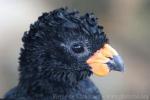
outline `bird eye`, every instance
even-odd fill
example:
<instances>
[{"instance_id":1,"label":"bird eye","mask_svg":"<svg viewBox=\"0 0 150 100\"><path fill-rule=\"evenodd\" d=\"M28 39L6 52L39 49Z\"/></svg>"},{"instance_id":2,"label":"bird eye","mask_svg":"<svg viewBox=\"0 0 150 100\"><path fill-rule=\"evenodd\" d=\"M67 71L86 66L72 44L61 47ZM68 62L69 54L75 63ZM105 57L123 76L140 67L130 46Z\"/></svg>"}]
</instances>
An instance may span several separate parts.
<instances>
[{"instance_id":1,"label":"bird eye","mask_svg":"<svg viewBox=\"0 0 150 100\"><path fill-rule=\"evenodd\" d=\"M82 44L73 44L71 48L75 53L80 53L84 52L84 48Z\"/></svg>"}]
</instances>

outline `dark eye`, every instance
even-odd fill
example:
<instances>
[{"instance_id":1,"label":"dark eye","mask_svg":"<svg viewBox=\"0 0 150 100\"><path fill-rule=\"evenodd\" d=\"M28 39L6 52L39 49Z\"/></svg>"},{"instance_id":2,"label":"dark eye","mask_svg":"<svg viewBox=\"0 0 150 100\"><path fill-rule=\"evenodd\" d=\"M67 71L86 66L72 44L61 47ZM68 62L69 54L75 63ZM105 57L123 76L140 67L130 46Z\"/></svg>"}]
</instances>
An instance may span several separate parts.
<instances>
[{"instance_id":1,"label":"dark eye","mask_svg":"<svg viewBox=\"0 0 150 100\"><path fill-rule=\"evenodd\" d=\"M80 53L84 52L84 46L81 44L73 44L71 47L72 50L76 53Z\"/></svg>"}]
</instances>

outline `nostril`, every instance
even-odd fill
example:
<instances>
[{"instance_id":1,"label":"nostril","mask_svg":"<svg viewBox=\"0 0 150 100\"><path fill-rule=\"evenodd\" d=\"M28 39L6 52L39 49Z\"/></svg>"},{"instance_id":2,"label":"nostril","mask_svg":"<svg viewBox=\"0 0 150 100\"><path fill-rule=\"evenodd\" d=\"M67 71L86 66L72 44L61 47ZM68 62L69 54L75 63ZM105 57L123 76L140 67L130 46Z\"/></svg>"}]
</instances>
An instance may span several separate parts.
<instances>
[{"instance_id":1,"label":"nostril","mask_svg":"<svg viewBox=\"0 0 150 100\"><path fill-rule=\"evenodd\" d=\"M109 65L110 70L113 70L115 66L115 64L113 60L109 60L111 61L107 62L108 67ZM112 58L111 57L111 59L112 59Z\"/></svg>"},{"instance_id":2,"label":"nostril","mask_svg":"<svg viewBox=\"0 0 150 100\"><path fill-rule=\"evenodd\" d=\"M109 58L110 60L114 60L113 59L112 57L106 57Z\"/></svg>"}]
</instances>

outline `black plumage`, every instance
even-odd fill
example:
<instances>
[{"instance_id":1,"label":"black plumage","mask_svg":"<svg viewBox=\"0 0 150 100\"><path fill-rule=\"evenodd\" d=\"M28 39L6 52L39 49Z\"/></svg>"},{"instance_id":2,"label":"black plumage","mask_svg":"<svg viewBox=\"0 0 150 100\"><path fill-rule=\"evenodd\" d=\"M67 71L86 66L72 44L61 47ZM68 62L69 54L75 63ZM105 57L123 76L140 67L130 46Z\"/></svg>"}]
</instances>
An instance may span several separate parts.
<instances>
[{"instance_id":1,"label":"black plumage","mask_svg":"<svg viewBox=\"0 0 150 100\"><path fill-rule=\"evenodd\" d=\"M20 74L19 81L18 85L12 89L6 94L5 99L8 100L100 100L102 99L101 95L99 91L89 78L92 73L88 64L84 62L97 50L102 47L106 43L109 41L103 31L103 27L97 24L97 19L92 13L88 13L82 16L80 16L78 11L71 11L66 8L60 8L48 13L43 13L38 19L35 23L30 26L30 30L24 33L24 35L22 39L23 43L23 47L21 50L19 61L19 70Z\"/></svg>"}]
</instances>

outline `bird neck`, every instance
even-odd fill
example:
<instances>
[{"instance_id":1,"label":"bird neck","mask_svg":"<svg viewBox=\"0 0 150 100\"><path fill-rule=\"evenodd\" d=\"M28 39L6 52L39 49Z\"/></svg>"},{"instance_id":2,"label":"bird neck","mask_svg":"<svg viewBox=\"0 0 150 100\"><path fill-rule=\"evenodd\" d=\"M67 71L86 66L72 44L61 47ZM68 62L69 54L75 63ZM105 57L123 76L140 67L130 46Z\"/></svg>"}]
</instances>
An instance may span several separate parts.
<instances>
[{"instance_id":1,"label":"bird neck","mask_svg":"<svg viewBox=\"0 0 150 100\"><path fill-rule=\"evenodd\" d=\"M23 82L23 81L19 83L19 87L20 87L25 90L27 94L31 95L32 97L39 98L41 96L52 96L61 95L65 95L69 93L72 89L73 88L77 86L78 85L71 86L67 86L63 85L60 83L54 82L50 82L46 80L41 80L41 79L39 80L32 80L29 82L30 81L26 82L28 81L24 82L26 81Z\"/></svg>"}]
</instances>

